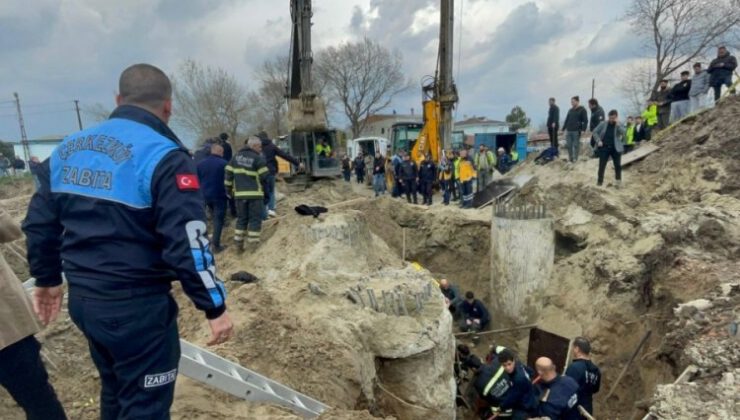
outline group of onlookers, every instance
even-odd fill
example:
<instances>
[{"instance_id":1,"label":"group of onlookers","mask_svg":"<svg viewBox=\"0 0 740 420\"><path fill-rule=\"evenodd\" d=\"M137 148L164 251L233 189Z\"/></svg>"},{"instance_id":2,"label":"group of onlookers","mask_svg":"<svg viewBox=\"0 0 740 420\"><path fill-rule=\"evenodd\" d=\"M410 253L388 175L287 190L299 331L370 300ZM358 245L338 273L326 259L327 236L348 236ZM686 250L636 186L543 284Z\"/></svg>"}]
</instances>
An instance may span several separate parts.
<instances>
[{"instance_id":1,"label":"group of onlookers","mask_svg":"<svg viewBox=\"0 0 740 420\"><path fill-rule=\"evenodd\" d=\"M277 155L298 167L303 166L298 160L282 150L262 131L258 135L249 137L242 148L234 155L226 134L207 140L202 148L195 152L194 156L197 166L199 179L207 208L211 213L214 226L212 239L214 252L219 253L225 248L221 243L221 236L226 214L226 209L229 208L231 216L236 218L234 241L239 251L244 248L245 236L247 243L259 243L262 224L268 217L275 217L276 196L275 183L278 170Z\"/></svg>"},{"instance_id":2,"label":"group of onlookers","mask_svg":"<svg viewBox=\"0 0 740 420\"><path fill-rule=\"evenodd\" d=\"M418 163L414 161L409 153L399 149L389 160L378 151L371 160L361 151L356 158L351 159L346 155L342 156L341 164L344 181L349 182L354 171L356 182L363 185L370 164L372 167L372 184L376 197L385 194L390 184L392 198L405 197L409 203L418 204L418 196L422 195L422 205L432 205L434 192L436 187L441 191L443 205L449 205L451 201L460 201L460 207L471 208L475 193L482 190L492 181L494 170L498 170L502 174L508 172L518 161L518 152L513 148L508 154L502 146L494 153L488 149L486 145L480 144L477 153L471 147L464 147L459 150L442 151L437 163L429 152Z\"/></svg>"}]
</instances>

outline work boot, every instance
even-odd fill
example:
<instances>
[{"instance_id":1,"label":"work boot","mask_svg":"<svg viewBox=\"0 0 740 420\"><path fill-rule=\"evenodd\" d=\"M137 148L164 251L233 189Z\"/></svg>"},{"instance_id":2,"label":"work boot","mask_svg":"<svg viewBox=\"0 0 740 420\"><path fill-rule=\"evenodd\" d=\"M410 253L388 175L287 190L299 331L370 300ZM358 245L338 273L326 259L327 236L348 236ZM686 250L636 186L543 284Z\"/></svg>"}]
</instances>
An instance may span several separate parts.
<instances>
[{"instance_id":1,"label":"work boot","mask_svg":"<svg viewBox=\"0 0 740 420\"><path fill-rule=\"evenodd\" d=\"M217 254L218 254L224 251L227 247L228 246L214 245L213 250L214 253Z\"/></svg>"},{"instance_id":2,"label":"work boot","mask_svg":"<svg viewBox=\"0 0 740 420\"><path fill-rule=\"evenodd\" d=\"M418 204L418 200L416 198L413 200L413 204Z\"/></svg>"}]
</instances>

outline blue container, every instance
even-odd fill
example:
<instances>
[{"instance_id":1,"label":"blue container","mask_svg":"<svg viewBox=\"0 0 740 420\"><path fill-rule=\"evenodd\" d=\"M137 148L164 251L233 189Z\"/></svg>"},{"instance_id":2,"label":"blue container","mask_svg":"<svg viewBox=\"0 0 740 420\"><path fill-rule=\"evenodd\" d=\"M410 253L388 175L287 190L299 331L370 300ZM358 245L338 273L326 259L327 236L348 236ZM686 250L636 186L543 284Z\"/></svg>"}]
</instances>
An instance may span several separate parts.
<instances>
[{"instance_id":1,"label":"blue container","mask_svg":"<svg viewBox=\"0 0 740 420\"><path fill-rule=\"evenodd\" d=\"M517 133L516 138L516 148L519 155L519 160L523 161L527 158L528 144L528 133Z\"/></svg>"},{"instance_id":2,"label":"blue container","mask_svg":"<svg viewBox=\"0 0 740 420\"><path fill-rule=\"evenodd\" d=\"M487 147L491 150L496 150L496 133L480 133L474 135L474 146L477 151L481 144L485 145Z\"/></svg>"}]
</instances>

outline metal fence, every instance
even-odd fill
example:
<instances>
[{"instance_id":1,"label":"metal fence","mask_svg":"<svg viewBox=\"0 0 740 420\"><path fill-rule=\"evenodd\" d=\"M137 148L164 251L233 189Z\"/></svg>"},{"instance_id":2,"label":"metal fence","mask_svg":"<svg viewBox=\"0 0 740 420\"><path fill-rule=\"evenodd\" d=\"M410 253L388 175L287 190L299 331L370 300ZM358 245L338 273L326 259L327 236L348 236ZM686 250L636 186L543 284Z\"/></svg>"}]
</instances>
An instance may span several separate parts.
<instances>
[{"instance_id":1,"label":"metal fence","mask_svg":"<svg viewBox=\"0 0 740 420\"><path fill-rule=\"evenodd\" d=\"M494 206L494 217L519 220L526 220L545 219L550 217L545 205L528 205L518 206L502 204Z\"/></svg>"}]
</instances>

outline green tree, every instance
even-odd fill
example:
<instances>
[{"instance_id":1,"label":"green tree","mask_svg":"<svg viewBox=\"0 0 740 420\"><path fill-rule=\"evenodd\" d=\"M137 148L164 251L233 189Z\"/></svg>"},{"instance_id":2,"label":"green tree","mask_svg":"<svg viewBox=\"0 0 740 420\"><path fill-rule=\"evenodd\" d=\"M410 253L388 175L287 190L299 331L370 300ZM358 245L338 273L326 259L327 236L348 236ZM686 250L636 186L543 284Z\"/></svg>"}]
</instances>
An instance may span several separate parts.
<instances>
[{"instance_id":1,"label":"green tree","mask_svg":"<svg viewBox=\"0 0 740 420\"><path fill-rule=\"evenodd\" d=\"M509 115L507 115L505 119L509 126L512 131L516 131L529 127L531 120L527 116L523 109L519 106L515 106L511 111Z\"/></svg>"},{"instance_id":2,"label":"green tree","mask_svg":"<svg viewBox=\"0 0 740 420\"><path fill-rule=\"evenodd\" d=\"M15 154L14 153L14 149L12 144L1 141L0 142L0 153L2 153L6 158L10 159L14 158Z\"/></svg>"}]
</instances>

